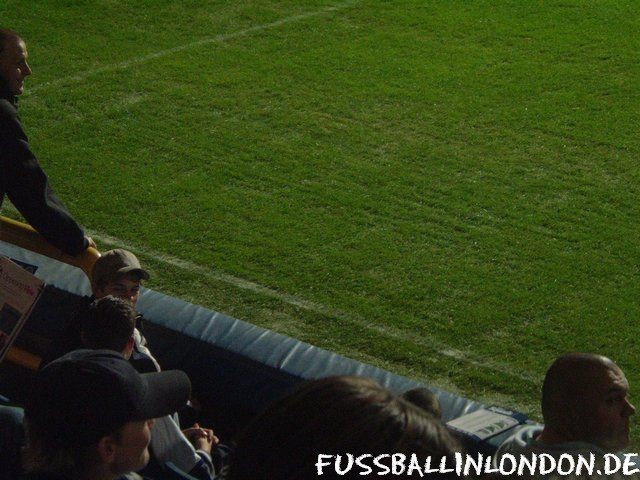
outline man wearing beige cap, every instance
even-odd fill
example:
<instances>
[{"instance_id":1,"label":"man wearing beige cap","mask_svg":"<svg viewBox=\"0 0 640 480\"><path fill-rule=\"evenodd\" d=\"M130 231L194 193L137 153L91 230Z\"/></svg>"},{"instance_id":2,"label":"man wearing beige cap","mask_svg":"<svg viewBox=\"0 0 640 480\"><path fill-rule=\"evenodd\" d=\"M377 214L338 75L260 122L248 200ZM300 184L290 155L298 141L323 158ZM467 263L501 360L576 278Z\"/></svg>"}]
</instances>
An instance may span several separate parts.
<instances>
[{"instance_id":1,"label":"man wearing beige cap","mask_svg":"<svg viewBox=\"0 0 640 480\"><path fill-rule=\"evenodd\" d=\"M97 260L93 268L91 278L92 288L94 295L97 299L110 295L128 300L135 306L138 299L142 280L148 280L149 276L148 272L142 268L136 256L132 253L123 249L115 249L106 252Z\"/></svg>"},{"instance_id":2,"label":"man wearing beige cap","mask_svg":"<svg viewBox=\"0 0 640 480\"><path fill-rule=\"evenodd\" d=\"M130 301L134 307L139 297L142 280L149 280L149 273L141 267L140 262L134 254L124 249L115 249L103 253L94 265L91 277L91 283L93 295L77 315L69 319L60 338L55 341L43 359L42 366L68 352L83 347L80 335L82 318L88 306L93 300L102 298L110 295ZM136 369L142 373L161 370L158 362L154 359L147 347L146 340L141 332L142 328L142 315L138 314L136 318L136 327L134 331L135 348L130 360Z\"/></svg>"}]
</instances>

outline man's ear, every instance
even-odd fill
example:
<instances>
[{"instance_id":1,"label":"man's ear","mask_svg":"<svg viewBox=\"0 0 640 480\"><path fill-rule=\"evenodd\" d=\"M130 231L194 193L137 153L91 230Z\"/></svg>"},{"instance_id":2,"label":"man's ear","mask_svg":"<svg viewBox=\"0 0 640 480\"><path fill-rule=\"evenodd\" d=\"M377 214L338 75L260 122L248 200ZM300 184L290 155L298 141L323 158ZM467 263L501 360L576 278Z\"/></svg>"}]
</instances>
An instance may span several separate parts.
<instances>
[{"instance_id":1,"label":"man's ear","mask_svg":"<svg viewBox=\"0 0 640 480\"><path fill-rule=\"evenodd\" d=\"M112 435L108 435L110 436L105 436L100 439L97 445L97 451L100 461L105 464L112 464L115 460L117 443Z\"/></svg>"},{"instance_id":2,"label":"man's ear","mask_svg":"<svg viewBox=\"0 0 640 480\"><path fill-rule=\"evenodd\" d=\"M134 336L131 336L128 341L124 351L123 355L126 359L130 358L133 352L135 345L135 341Z\"/></svg>"}]
</instances>

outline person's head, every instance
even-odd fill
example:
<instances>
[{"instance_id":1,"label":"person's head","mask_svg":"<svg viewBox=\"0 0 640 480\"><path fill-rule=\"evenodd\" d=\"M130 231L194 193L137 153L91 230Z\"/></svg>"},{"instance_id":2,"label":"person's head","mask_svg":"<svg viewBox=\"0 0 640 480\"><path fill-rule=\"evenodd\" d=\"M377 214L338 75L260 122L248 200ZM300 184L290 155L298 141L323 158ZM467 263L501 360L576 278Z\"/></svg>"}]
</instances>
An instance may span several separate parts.
<instances>
[{"instance_id":1,"label":"person's head","mask_svg":"<svg viewBox=\"0 0 640 480\"><path fill-rule=\"evenodd\" d=\"M82 319L81 332L81 337L84 347L90 349L102 349L113 350L123 354L127 359L131 356L134 346L135 310L131 302L109 295L94 301L88 308Z\"/></svg>"},{"instance_id":2,"label":"person's head","mask_svg":"<svg viewBox=\"0 0 640 480\"><path fill-rule=\"evenodd\" d=\"M27 442L24 453L24 467L27 472L43 472L76 478L111 479L130 471L136 471L145 466L149 458L148 448L152 419L172 413L189 399L190 383L185 373L177 370L145 374L140 374L118 353L105 350L76 350L49 364L37 374L32 394L25 408L25 419Z\"/></svg>"},{"instance_id":3,"label":"person's head","mask_svg":"<svg viewBox=\"0 0 640 480\"><path fill-rule=\"evenodd\" d=\"M572 353L558 357L547 371L542 390L542 410L545 426L542 437L558 439L560 441L581 441L590 443L608 451L617 451L627 446L629 441L629 417L635 413L635 409L628 399L629 384L622 370L611 360L600 355L580 353Z\"/></svg>"},{"instance_id":4,"label":"person's head","mask_svg":"<svg viewBox=\"0 0 640 480\"><path fill-rule=\"evenodd\" d=\"M16 96L21 95L24 91L24 81L32 72L27 62L28 54L24 40L14 31L7 29L0 29L0 78L10 93Z\"/></svg>"},{"instance_id":5,"label":"person's head","mask_svg":"<svg viewBox=\"0 0 640 480\"><path fill-rule=\"evenodd\" d=\"M432 391L424 387L419 387L404 392L401 396L401 398L421 408L438 419L441 419L442 413L440 404L437 398Z\"/></svg>"},{"instance_id":6,"label":"person's head","mask_svg":"<svg viewBox=\"0 0 640 480\"><path fill-rule=\"evenodd\" d=\"M100 298L110 295L128 300L135 306L138 299L142 280L149 280L149 273L141 267L136 255L126 250L120 249L115 249L106 252L97 260L93 267L92 271L91 280L93 292L96 298Z\"/></svg>"},{"instance_id":7,"label":"person's head","mask_svg":"<svg viewBox=\"0 0 640 480\"><path fill-rule=\"evenodd\" d=\"M370 379L357 377L332 377L308 382L273 404L257 417L237 439L237 447L230 466L230 478L234 480L249 478L289 480L316 478L318 454L342 456L344 466L346 455L403 453L409 455L415 453L423 465L427 455L431 455L435 465L445 455L451 463L455 451L461 447L443 425L425 412L400 398ZM330 465L323 468L323 478L339 478L330 460ZM360 469L354 468L345 478L360 478ZM388 465L391 459L387 458L381 462ZM366 461L372 468L372 458Z\"/></svg>"}]
</instances>

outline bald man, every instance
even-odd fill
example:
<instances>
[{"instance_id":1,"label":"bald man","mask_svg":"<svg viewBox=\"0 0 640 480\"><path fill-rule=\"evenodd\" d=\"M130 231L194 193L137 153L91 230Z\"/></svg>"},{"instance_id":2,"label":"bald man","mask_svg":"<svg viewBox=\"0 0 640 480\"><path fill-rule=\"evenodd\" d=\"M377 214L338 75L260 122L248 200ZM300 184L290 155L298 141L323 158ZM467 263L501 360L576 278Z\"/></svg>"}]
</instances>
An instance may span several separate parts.
<instances>
[{"instance_id":1,"label":"bald man","mask_svg":"<svg viewBox=\"0 0 640 480\"><path fill-rule=\"evenodd\" d=\"M584 353L570 353L557 358L547 371L542 388L542 411L545 424L541 426L532 426L521 429L501 445L495 457L496 463L505 453L516 454L545 453L557 458L564 453L587 455L591 453L602 457L605 453L617 453L628 446L630 417L635 413L635 407L628 401L629 384L622 370L610 359L600 355Z\"/></svg>"}]
</instances>

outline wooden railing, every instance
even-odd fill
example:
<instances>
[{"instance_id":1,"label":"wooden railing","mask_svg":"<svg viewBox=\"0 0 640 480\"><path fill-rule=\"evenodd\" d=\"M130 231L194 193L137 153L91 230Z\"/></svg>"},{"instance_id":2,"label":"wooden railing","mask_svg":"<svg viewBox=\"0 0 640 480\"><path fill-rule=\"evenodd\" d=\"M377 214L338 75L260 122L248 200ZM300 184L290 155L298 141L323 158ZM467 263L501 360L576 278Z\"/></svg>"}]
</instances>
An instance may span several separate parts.
<instances>
[{"instance_id":1,"label":"wooden railing","mask_svg":"<svg viewBox=\"0 0 640 480\"><path fill-rule=\"evenodd\" d=\"M30 226L0 215L0 240L71 265L80 268L90 280L92 267L96 260L100 257L100 253L94 248L90 247L78 256L70 256L50 244ZM13 363L32 370L37 370L41 361L40 357L23 349L14 346L7 353L5 359Z\"/></svg>"}]
</instances>

